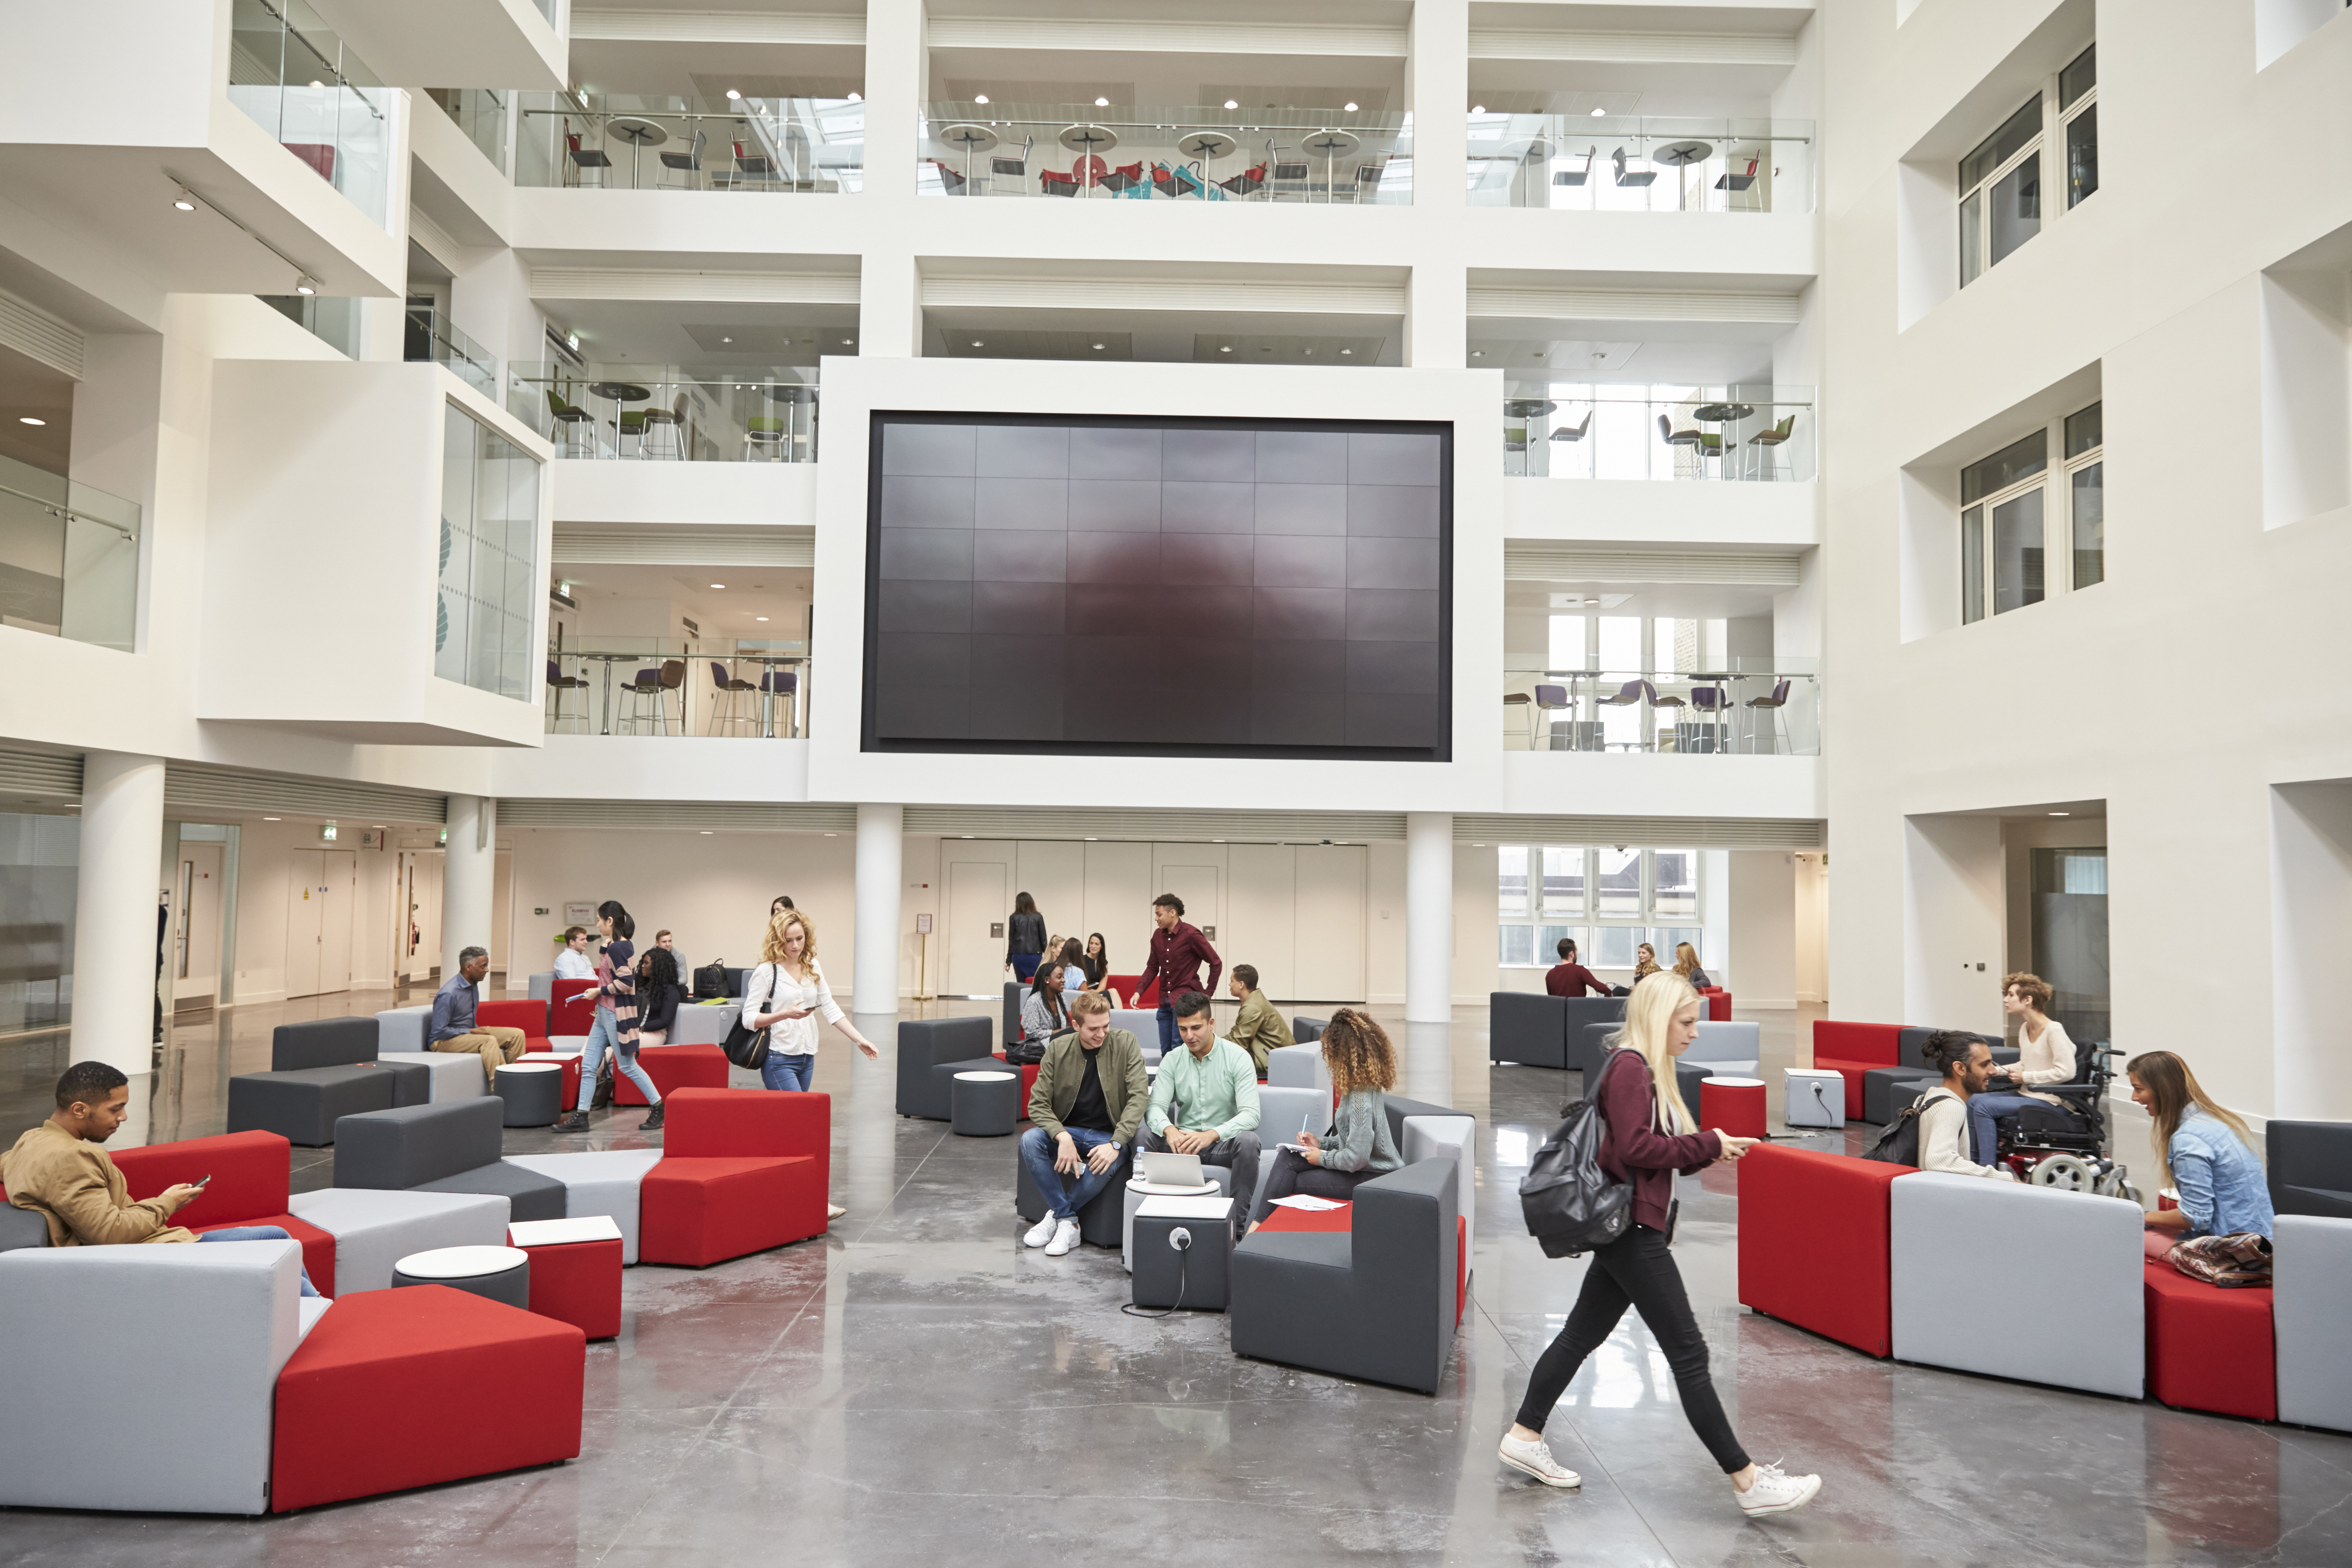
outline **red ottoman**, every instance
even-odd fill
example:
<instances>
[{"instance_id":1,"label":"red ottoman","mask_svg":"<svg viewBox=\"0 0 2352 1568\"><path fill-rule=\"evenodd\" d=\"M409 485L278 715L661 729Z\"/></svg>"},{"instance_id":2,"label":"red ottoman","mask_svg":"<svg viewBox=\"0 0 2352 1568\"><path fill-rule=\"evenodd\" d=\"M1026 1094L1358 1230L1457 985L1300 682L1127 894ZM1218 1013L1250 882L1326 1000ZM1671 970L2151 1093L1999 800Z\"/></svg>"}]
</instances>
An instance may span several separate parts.
<instances>
[{"instance_id":1,"label":"red ottoman","mask_svg":"<svg viewBox=\"0 0 2352 1568\"><path fill-rule=\"evenodd\" d=\"M1331 1233L1350 1234L1352 1227L1352 1204L1343 1203L1337 1209L1310 1211L1276 1205L1258 1229L1267 1232ZM1457 1288L1456 1327L1466 1306L1466 1289L1469 1263L1466 1248L1466 1218L1457 1215Z\"/></svg>"},{"instance_id":2,"label":"red ottoman","mask_svg":"<svg viewBox=\"0 0 2352 1568\"><path fill-rule=\"evenodd\" d=\"M1700 1081L1699 1121L1702 1128L1711 1128L1739 1138L1762 1138L1768 1135L1767 1086L1761 1079L1710 1077Z\"/></svg>"},{"instance_id":3,"label":"red ottoman","mask_svg":"<svg viewBox=\"0 0 2352 1568\"><path fill-rule=\"evenodd\" d=\"M663 1155L640 1184L640 1262L702 1267L822 1234L827 1226L831 1097L821 1093L775 1093L762 1090L688 1088L668 1096Z\"/></svg>"},{"instance_id":4,"label":"red ottoman","mask_svg":"<svg viewBox=\"0 0 2352 1568\"><path fill-rule=\"evenodd\" d=\"M2270 1421L2277 1419L2275 1350L2272 1313L2273 1291L2266 1286L2224 1289L2184 1276L2168 1263L2152 1259L2144 1264L2145 1325L2148 1393L2167 1405Z\"/></svg>"},{"instance_id":5,"label":"red ottoman","mask_svg":"<svg viewBox=\"0 0 2352 1568\"><path fill-rule=\"evenodd\" d=\"M724 1089L728 1087L728 1062L720 1047L711 1044L646 1046L638 1051L637 1061L665 1100L679 1089L692 1088ZM616 1075L614 1104L644 1106L648 1103L628 1077Z\"/></svg>"},{"instance_id":6,"label":"red ottoman","mask_svg":"<svg viewBox=\"0 0 2352 1568\"><path fill-rule=\"evenodd\" d=\"M354 1293L330 1307L287 1362L276 1384L270 1504L277 1512L569 1459L580 1454L585 1341L579 1328L439 1285Z\"/></svg>"},{"instance_id":7,"label":"red ottoman","mask_svg":"<svg viewBox=\"0 0 2352 1568\"><path fill-rule=\"evenodd\" d=\"M278 1226L301 1245L303 1267L322 1296L336 1281L336 1245L334 1237L286 1212L289 1202L290 1143L281 1134L255 1131L110 1152L133 1201L155 1196L173 1185L213 1178L202 1195L175 1214L172 1223L199 1232L248 1226Z\"/></svg>"},{"instance_id":8,"label":"red ottoman","mask_svg":"<svg viewBox=\"0 0 2352 1568\"><path fill-rule=\"evenodd\" d=\"M1763 1144L1732 1166L1738 1190L1738 1261L1739 1302L1760 1312L1880 1357L1891 1354L1890 1185L1896 1177L1915 1173L1911 1167Z\"/></svg>"},{"instance_id":9,"label":"red ottoman","mask_svg":"<svg viewBox=\"0 0 2352 1568\"><path fill-rule=\"evenodd\" d=\"M1732 1014L1732 998L1729 993L1720 988L1709 987L1700 994L1706 999L1708 1020L1717 1022L1730 1022Z\"/></svg>"},{"instance_id":10,"label":"red ottoman","mask_svg":"<svg viewBox=\"0 0 2352 1568\"><path fill-rule=\"evenodd\" d=\"M1846 1119L1851 1122L1862 1120L1864 1075L1872 1068L1898 1066L1900 1026L1816 1020L1812 1026L1812 1066L1820 1069L1838 1071L1845 1080Z\"/></svg>"},{"instance_id":11,"label":"red ottoman","mask_svg":"<svg viewBox=\"0 0 2352 1568\"><path fill-rule=\"evenodd\" d=\"M573 1219L512 1223L509 1226L509 1243L530 1255L529 1310L579 1327L589 1340L614 1338L621 1325L623 1237L612 1216L602 1215Z\"/></svg>"}]
</instances>

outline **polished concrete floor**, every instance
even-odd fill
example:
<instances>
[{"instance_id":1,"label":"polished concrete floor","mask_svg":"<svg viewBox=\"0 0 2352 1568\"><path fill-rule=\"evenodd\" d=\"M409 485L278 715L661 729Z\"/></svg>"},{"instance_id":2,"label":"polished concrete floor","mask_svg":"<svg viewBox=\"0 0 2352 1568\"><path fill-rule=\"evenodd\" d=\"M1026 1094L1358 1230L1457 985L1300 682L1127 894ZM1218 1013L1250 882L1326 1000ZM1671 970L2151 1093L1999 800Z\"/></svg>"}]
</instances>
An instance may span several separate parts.
<instances>
[{"instance_id":1,"label":"polished concrete floor","mask_svg":"<svg viewBox=\"0 0 2352 1568\"><path fill-rule=\"evenodd\" d=\"M1120 1314L1126 1282L1116 1255L1087 1247L1062 1260L1020 1247L1011 1204L1013 1146L894 1116L890 1021L860 1020L886 1054L867 1063L828 1032L817 1087L835 1096L834 1196L850 1211L827 1237L699 1272L646 1266L628 1272L622 1336L590 1347L583 1454L572 1463L262 1521L0 1510L0 1563L539 1565L706 1562L1056 1563L1092 1560L1232 1563L1930 1565L2280 1564L2305 1568L2352 1562L2352 1439L1879 1362L1743 1310L1735 1304L1736 1179L1728 1168L1685 1181L1678 1258L1715 1355L1715 1378L1750 1451L1824 1476L1822 1499L1792 1517L1747 1521L1688 1429L1650 1337L1631 1317L1575 1382L1548 1427L1556 1454L1586 1478L1580 1493L1552 1493L1498 1468L1492 1456L1536 1359L1576 1297L1582 1264L1546 1260L1517 1226L1513 1187L1574 1080L1486 1062L1484 1011L1464 1009L1451 1026L1390 1025L1404 1052L1402 1093L1454 1104L1481 1118L1473 1300L1445 1384L1433 1398L1234 1359L1219 1314L1148 1321ZM247 1009L176 1027L140 1135L161 1140L219 1131L227 1076L264 1067L276 1022L390 1005L381 993ZM0 1046L0 1111L12 1130L43 1116L62 1045ZM1766 1072L1799 1061L1801 1018L1764 1014ZM640 1110L623 1110L563 1147L638 1145ZM297 1152L299 1188L330 1182L331 1152ZM92 1463L105 1464L104 1425L134 1410L84 1415ZM515 1131L511 1153L557 1145L550 1132ZM156 1325L156 1364L193 1351ZM2021 1302L2013 1325L2025 1332L2041 1303Z\"/></svg>"}]
</instances>

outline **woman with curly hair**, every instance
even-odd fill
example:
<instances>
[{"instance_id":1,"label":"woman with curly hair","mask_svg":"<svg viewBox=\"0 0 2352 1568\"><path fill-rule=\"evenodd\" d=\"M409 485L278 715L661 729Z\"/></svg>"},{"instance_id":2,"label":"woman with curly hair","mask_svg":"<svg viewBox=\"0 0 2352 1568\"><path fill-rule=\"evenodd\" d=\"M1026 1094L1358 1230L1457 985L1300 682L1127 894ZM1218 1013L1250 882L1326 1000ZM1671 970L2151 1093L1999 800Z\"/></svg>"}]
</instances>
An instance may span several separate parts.
<instances>
[{"instance_id":1,"label":"woman with curly hair","mask_svg":"<svg viewBox=\"0 0 2352 1568\"><path fill-rule=\"evenodd\" d=\"M1396 1056L1390 1039L1379 1025L1364 1014L1346 1007L1335 1013L1318 1042L1339 1099L1328 1133L1301 1132L1298 1148L1282 1147L1250 1219L1253 1231L1269 1216L1275 1200L1298 1193L1341 1201L1350 1200L1355 1187L1367 1179L1400 1169L1402 1163L1384 1109L1384 1091L1396 1082Z\"/></svg>"}]
</instances>

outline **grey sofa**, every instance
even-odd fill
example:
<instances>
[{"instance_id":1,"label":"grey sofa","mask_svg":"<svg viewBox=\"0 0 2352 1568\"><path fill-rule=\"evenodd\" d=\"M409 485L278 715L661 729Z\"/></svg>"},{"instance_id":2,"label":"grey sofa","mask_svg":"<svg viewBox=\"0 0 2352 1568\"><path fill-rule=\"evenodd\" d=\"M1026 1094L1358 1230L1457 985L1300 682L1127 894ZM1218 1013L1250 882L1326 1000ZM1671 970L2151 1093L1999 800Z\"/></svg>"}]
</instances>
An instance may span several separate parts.
<instances>
[{"instance_id":1,"label":"grey sofa","mask_svg":"<svg viewBox=\"0 0 2352 1568\"><path fill-rule=\"evenodd\" d=\"M1616 1047L1610 1043L1623 1026L1621 1022L1586 1025L1580 1029L1568 1065L1581 1070L1587 1093L1594 1084L1599 1068ZM1706 1078L1717 1075L1727 1064L1692 1060L1688 1054L1675 1060L1676 1079L1685 1104L1696 1117L1698 1110L1698 1083Z\"/></svg>"},{"instance_id":2,"label":"grey sofa","mask_svg":"<svg viewBox=\"0 0 2352 1568\"><path fill-rule=\"evenodd\" d=\"M1328 1017L1296 1015L1290 1021L1294 1043L1306 1044L1318 1041L1329 1024Z\"/></svg>"},{"instance_id":3,"label":"grey sofa","mask_svg":"<svg viewBox=\"0 0 2352 1568\"><path fill-rule=\"evenodd\" d=\"M1568 1022L1565 998L1538 994L1497 991L1490 994L1489 1049L1490 1061L1559 1068L1565 1064Z\"/></svg>"},{"instance_id":4,"label":"grey sofa","mask_svg":"<svg viewBox=\"0 0 2352 1568\"><path fill-rule=\"evenodd\" d=\"M1232 1347L1238 1355L1428 1393L1436 1392L1450 1357L1457 1318L1457 1162L1440 1155L1364 1183L1355 1190L1350 1233L1258 1232L1243 1237L1232 1256L1229 1316Z\"/></svg>"},{"instance_id":5,"label":"grey sofa","mask_svg":"<svg viewBox=\"0 0 2352 1568\"><path fill-rule=\"evenodd\" d=\"M2268 1183L2275 1214L2352 1219L2352 1122L2271 1121L2265 1131Z\"/></svg>"},{"instance_id":6,"label":"grey sofa","mask_svg":"<svg viewBox=\"0 0 2352 1568\"><path fill-rule=\"evenodd\" d=\"M1937 1030L1907 1026L1897 1032L1897 1066L1867 1069L1864 1076L1863 1121L1883 1125L1892 1121L1900 1109L1911 1102L1909 1084L1922 1077L1939 1080L1941 1069L1929 1066L1924 1052L1927 1041ZM1999 1036L1978 1035L1992 1047L1996 1061L2013 1064L2020 1055L2014 1048L2005 1047Z\"/></svg>"},{"instance_id":7,"label":"grey sofa","mask_svg":"<svg viewBox=\"0 0 2352 1568\"><path fill-rule=\"evenodd\" d=\"M1596 1043L1623 1026L1625 997L1593 997L1568 998L1545 996L1528 999L1549 1004L1559 1021L1559 1037L1540 1055L1498 1054L1490 1038L1490 1059L1520 1061L1534 1065L1585 1070L1597 1067L1607 1050Z\"/></svg>"},{"instance_id":8,"label":"grey sofa","mask_svg":"<svg viewBox=\"0 0 2352 1568\"><path fill-rule=\"evenodd\" d=\"M953 1075L967 1070L1005 1070L1007 1063L991 1053L994 1027L989 1018L982 1016L902 1022L898 1026L896 1108L899 1116L950 1121Z\"/></svg>"},{"instance_id":9,"label":"grey sofa","mask_svg":"<svg viewBox=\"0 0 2352 1568\"><path fill-rule=\"evenodd\" d=\"M566 1216L566 1190L562 1181L502 1160L504 1101L493 1097L378 1110L344 1118L336 1127L335 1187L502 1196L509 1201L511 1221L559 1219Z\"/></svg>"},{"instance_id":10,"label":"grey sofa","mask_svg":"<svg viewBox=\"0 0 2352 1568\"><path fill-rule=\"evenodd\" d=\"M2278 1419L2286 1422L2352 1432L2352 1357L2345 1354L2345 1305L2352 1297L2352 1218L2281 1213L2274 1226L2273 1325L2274 1330Z\"/></svg>"},{"instance_id":11,"label":"grey sofa","mask_svg":"<svg viewBox=\"0 0 2352 1568\"><path fill-rule=\"evenodd\" d=\"M26 1248L47 1247L49 1244L47 1223L42 1215L0 1203L0 1252Z\"/></svg>"},{"instance_id":12,"label":"grey sofa","mask_svg":"<svg viewBox=\"0 0 2352 1568\"><path fill-rule=\"evenodd\" d=\"M429 1094L429 1073L422 1067L392 1067L377 1061L380 1026L374 1016L333 1018L278 1026L272 1037L272 1070L236 1076L229 1079L226 1131L265 1131L277 1133L301 1146L319 1147L332 1143L336 1121L346 1116L389 1109L410 1097L421 1103Z\"/></svg>"},{"instance_id":13,"label":"grey sofa","mask_svg":"<svg viewBox=\"0 0 2352 1568\"><path fill-rule=\"evenodd\" d=\"M1132 1173L1133 1148L1123 1149L1108 1184L1077 1213L1081 1242L1110 1249L1123 1247L1125 1217L1123 1202ZM1026 1163L1016 1158L1016 1211L1024 1225L1034 1225L1047 1211L1044 1195L1031 1177Z\"/></svg>"}]
</instances>

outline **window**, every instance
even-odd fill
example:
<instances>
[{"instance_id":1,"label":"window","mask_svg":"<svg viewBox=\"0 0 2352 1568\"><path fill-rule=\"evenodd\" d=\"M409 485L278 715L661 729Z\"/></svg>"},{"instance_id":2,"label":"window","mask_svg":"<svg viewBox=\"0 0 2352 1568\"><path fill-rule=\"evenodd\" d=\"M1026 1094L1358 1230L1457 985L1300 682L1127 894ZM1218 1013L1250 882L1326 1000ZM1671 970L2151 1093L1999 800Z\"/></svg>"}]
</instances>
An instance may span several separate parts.
<instances>
[{"instance_id":1,"label":"window","mask_svg":"<svg viewBox=\"0 0 2352 1568\"><path fill-rule=\"evenodd\" d=\"M1961 618L1965 625L2041 602L2050 594L2093 585L2104 580L2102 405L2093 404L1961 470L1960 562ZM2062 530L2059 546L2072 571L2063 581L2049 570L2049 529L2053 520ZM2049 458L2053 439L2063 441L2063 484L2053 500ZM2062 505L2063 515L2053 519L2053 509Z\"/></svg>"},{"instance_id":2,"label":"window","mask_svg":"<svg viewBox=\"0 0 2352 1568\"><path fill-rule=\"evenodd\" d=\"M2064 423L2068 516L2072 542L2072 588L2078 590L2104 582L2103 423L2101 404L2095 404L2067 417Z\"/></svg>"},{"instance_id":3,"label":"window","mask_svg":"<svg viewBox=\"0 0 2352 1568\"><path fill-rule=\"evenodd\" d=\"M2038 92L1959 164L1961 254L1960 279L1963 289L2039 232L2041 215L2040 151L2042 143L2043 96Z\"/></svg>"},{"instance_id":4,"label":"window","mask_svg":"<svg viewBox=\"0 0 2352 1568\"><path fill-rule=\"evenodd\" d=\"M1651 942L1665 967L1672 967L1675 943L1688 941L1706 958L1700 926L1701 855L1693 849L1506 845L1498 847L1498 961L1504 967L1550 967L1562 938L1577 942L1581 959L1590 968L1629 969L1634 964L1637 943Z\"/></svg>"},{"instance_id":5,"label":"window","mask_svg":"<svg viewBox=\"0 0 2352 1568\"><path fill-rule=\"evenodd\" d=\"M535 565L540 468L536 460L452 405L446 411L443 495L435 648L435 675L519 701L530 701L539 687L531 668L530 637L537 605L546 590Z\"/></svg>"},{"instance_id":6,"label":"window","mask_svg":"<svg viewBox=\"0 0 2352 1568\"><path fill-rule=\"evenodd\" d=\"M2064 126L2066 207L2070 210L2098 188L2095 47L2088 47L2061 72L2059 79L2059 107Z\"/></svg>"}]
</instances>

